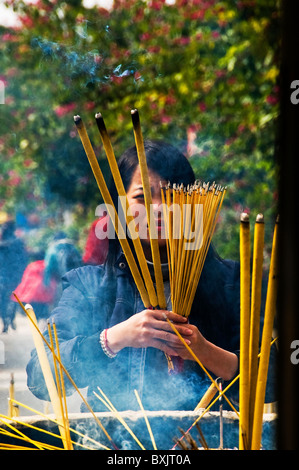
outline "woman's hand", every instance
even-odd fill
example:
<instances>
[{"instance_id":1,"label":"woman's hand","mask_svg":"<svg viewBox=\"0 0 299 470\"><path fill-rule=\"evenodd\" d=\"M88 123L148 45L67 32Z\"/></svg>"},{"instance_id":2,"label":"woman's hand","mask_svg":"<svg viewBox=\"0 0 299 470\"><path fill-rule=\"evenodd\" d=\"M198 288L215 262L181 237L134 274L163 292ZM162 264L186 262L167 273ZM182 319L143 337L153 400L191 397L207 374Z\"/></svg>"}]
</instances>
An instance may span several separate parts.
<instances>
[{"instance_id":1,"label":"woman's hand","mask_svg":"<svg viewBox=\"0 0 299 470\"><path fill-rule=\"evenodd\" d=\"M165 315L173 322L179 332L188 344L190 344L189 336L193 335L193 330L186 324L187 318L172 312L163 310L153 310L147 309L134 315L127 320L108 329L107 334L108 347L115 353L126 347L142 348L145 347L153 347L161 350L170 355L176 356L181 354L181 349L186 349L165 319Z\"/></svg>"},{"instance_id":2,"label":"woman's hand","mask_svg":"<svg viewBox=\"0 0 299 470\"><path fill-rule=\"evenodd\" d=\"M238 357L233 353L223 349L206 340L196 326L191 324L187 323L187 318L172 312L163 310L148 310L148 309L134 315L127 320L108 329L107 334L108 347L115 353L126 347L142 348L143 347L153 347L159 349L172 356L179 356L186 360L195 360L185 346L174 332L169 324L165 319L165 315L173 323L180 334L197 357L205 367L216 375L221 377L225 380L230 380L236 372L238 367Z\"/></svg>"},{"instance_id":3,"label":"woman's hand","mask_svg":"<svg viewBox=\"0 0 299 470\"><path fill-rule=\"evenodd\" d=\"M197 327L191 324L188 324L188 329L190 330L190 334L188 337L188 342L186 341L188 345L192 350L194 354L198 357L202 356L205 351L207 344L206 340L200 332ZM190 360L194 361L194 357L190 353L183 343L180 341L174 348L176 352L182 359L186 360Z\"/></svg>"},{"instance_id":4,"label":"woman's hand","mask_svg":"<svg viewBox=\"0 0 299 470\"><path fill-rule=\"evenodd\" d=\"M236 373L238 368L238 357L233 353L221 348L207 340L203 336L196 326L188 323L188 329L193 332L188 337L189 341L187 344L195 355L207 369L215 374L216 376L221 377L225 380L231 380ZM185 360L195 360L183 343L181 341L180 344L174 346L175 353Z\"/></svg>"}]
</instances>

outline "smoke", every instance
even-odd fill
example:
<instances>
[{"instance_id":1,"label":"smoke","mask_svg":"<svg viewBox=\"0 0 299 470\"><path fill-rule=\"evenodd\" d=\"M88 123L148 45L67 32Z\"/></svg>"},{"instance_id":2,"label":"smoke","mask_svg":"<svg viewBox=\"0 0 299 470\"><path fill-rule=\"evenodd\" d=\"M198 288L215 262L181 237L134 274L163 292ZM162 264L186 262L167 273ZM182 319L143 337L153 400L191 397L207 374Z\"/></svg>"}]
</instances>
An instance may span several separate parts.
<instances>
[{"instance_id":1,"label":"smoke","mask_svg":"<svg viewBox=\"0 0 299 470\"><path fill-rule=\"evenodd\" d=\"M63 76L68 77L71 81L81 76L81 86L86 86L90 83L100 82L103 83L110 79L104 70L102 73L98 73L103 70L103 63L104 59L97 50L91 50L85 53L79 52L75 46L66 46L50 40L36 37L31 40L31 45L33 48L37 48L41 49L43 61L55 63Z\"/></svg>"},{"instance_id":2,"label":"smoke","mask_svg":"<svg viewBox=\"0 0 299 470\"><path fill-rule=\"evenodd\" d=\"M98 47L88 50L88 45L81 46L82 40L88 43L88 21L75 27L78 38L78 42L72 45L63 44L40 37L36 37L32 38L31 43L32 48L40 50L42 54L40 67L50 64L55 67L63 79L76 84L77 92L81 89L97 84L102 85L108 84L130 76L135 87L144 80L138 62L134 57L129 59L125 58L116 65L114 60L111 60L111 53L108 46L115 42L111 35L110 25L106 25L99 38Z\"/></svg>"}]
</instances>

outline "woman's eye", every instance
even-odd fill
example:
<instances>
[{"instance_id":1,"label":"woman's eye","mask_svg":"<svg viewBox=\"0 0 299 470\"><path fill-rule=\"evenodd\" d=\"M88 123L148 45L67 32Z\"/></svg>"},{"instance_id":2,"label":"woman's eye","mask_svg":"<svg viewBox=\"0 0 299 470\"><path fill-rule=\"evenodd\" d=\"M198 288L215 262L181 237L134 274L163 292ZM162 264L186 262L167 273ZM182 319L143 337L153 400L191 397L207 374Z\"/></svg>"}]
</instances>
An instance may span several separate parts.
<instances>
[{"instance_id":1,"label":"woman's eye","mask_svg":"<svg viewBox=\"0 0 299 470\"><path fill-rule=\"evenodd\" d=\"M144 200L144 194L139 194L135 196L134 195L134 199L139 200Z\"/></svg>"}]
</instances>

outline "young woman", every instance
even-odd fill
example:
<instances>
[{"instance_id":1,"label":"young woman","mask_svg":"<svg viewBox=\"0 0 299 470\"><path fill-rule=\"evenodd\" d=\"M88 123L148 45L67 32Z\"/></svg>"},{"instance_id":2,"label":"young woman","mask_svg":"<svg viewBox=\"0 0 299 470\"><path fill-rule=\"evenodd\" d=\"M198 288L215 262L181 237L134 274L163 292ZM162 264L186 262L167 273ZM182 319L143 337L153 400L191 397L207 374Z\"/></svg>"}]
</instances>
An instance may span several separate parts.
<instances>
[{"instance_id":1,"label":"young woman","mask_svg":"<svg viewBox=\"0 0 299 470\"><path fill-rule=\"evenodd\" d=\"M209 381L198 364L193 359L165 320L165 314L171 320L202 363L214 377L221 377L225 381L231 380L238 371L239 329L239 265L235 262L221 260L210 247L188 321L183 317L171 311L166 245L166 240L160 237L159 244L166 295L168 302L166 311L145 309L117 239L109 239L109 252L105 264L98 266L87 266L70 271L63 279L64 289L59 304L52 313L58 332L62 361L78 387L88 387L88 399L94 410L104 410L103 406L93 393L100 386L119 410L138 408L133 390L138 389L145 409L194 409L207 388ZM195 180L191 166L185 156L172 146L165 143L154 141L145 141L153 206L161 204L160 181L187 185ZM136 148L134 147L125 152L118 163L130 205L145 203ZM39 398L47 400L47 393L35 350L27 367L29 389ZM180 372L169 374L165 353L180 359ZM150 269L152 271L150 243L148 237L141 240ZM116 204L117 194L115 188L112 184L111 194ZM139 229L145 228L146 221L139 218ZM161 228L161 221L158 215L156 221L158 234ZM70 394L74 390L69 386Z\"/></svg>"}]
</instances>

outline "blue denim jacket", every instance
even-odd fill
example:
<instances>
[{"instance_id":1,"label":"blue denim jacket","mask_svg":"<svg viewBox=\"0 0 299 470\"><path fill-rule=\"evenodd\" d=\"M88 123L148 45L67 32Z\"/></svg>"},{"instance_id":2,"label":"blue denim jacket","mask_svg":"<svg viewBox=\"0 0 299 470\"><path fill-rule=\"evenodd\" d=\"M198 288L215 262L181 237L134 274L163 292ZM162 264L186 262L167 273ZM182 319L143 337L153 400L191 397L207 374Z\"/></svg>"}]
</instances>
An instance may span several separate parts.
<instances>
[{"instance_id":1,"label":"blue denim jacket","mask_svg":"<svg viewBox=\"0 0 299 470\"><path fill-rule=\"evenodd\" d=\"M100 386L119 410L138 408L133 389L138 390L146 409L193 409L196 405L209 385L209 380L195 361L184 361L184 368L181 373L169 375L166 357L163 352L154 348L125 348L113 359L107 357L102 350L99 340L100 331L124 320L144 309L141 299L131 276L124 256L120 255L115 265L87 266L75 269L66 274L63 279L63 293L59 304L51 314L57 328L62 362L79 388L88 387L88 399L95 411L103 411L104 407L93 393ZM190 315L190 322L198 327L205 338L220 347L239 354L239 264L231 261L225 261L209 254L205 263ZM42 399L49 399L35 349L27 366L28 386L34 395ZM74 392L71 383L66 383L69 394Z\"/></svg>"}]
</instances>

